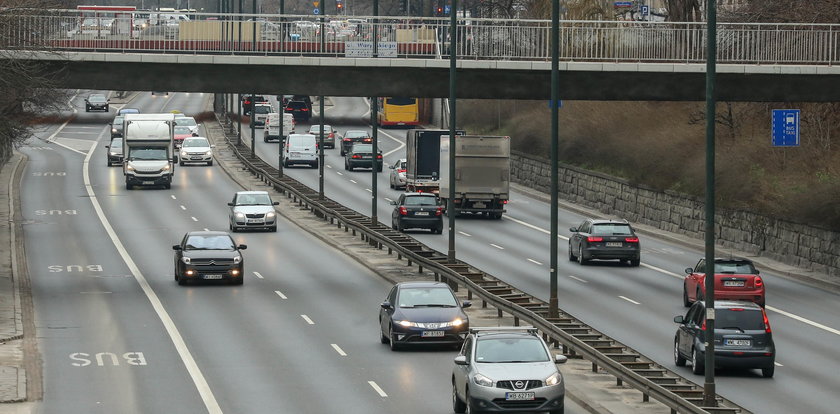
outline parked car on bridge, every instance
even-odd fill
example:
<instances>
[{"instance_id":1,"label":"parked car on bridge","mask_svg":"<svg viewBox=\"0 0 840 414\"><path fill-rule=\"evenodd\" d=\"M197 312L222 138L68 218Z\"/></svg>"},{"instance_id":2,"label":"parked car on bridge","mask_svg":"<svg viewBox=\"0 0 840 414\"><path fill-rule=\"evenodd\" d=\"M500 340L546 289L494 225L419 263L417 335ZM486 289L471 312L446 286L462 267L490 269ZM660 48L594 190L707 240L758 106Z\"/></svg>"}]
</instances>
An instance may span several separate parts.
<instances>
[{"instance_id":1,"label":"parked car on bridge","mask_svg":"<svg viewBox=\"0 0 840 414\"><path fill-rule=\"evenodd\" d=\"M765 303L765 284L751 260L738 258L716 258L714 262L714 290L716 299L725 300L741 300L753 302L763 307ZM686 268L683 289L683 305L688 308L694 301L704 300L706 293L705 279L706 263L705 259L700 259L694 267Z\"/></svg>"},{"instance_id":2,"label":"parked car on bridge","mask_svg":"<svg viewBox=\"0 0 840 414\"><path fill-rule=\"evenodd\" d=\"M395 285L381 304L379 313L380 339L383 344L389 344L392 350L397 350L403 346L414 345L461 345L469 330L469 320L463 309L472 305L467 301L460 303L447 283L423 281L421 282L402 282Z\"/></svg>"},{"instance_id":3,"label":"parked car on bridge","mask_svg":"<svg viewBox=\"0 0 840 414\"><path fill-rule=\"evenodd\" d=\"M443 229L443 207L440 205L438 197L431 193L404 193L396 200L390 203L395 206L392 215L392 228L401 232L410 228L416 228L429 229L432 233L441 234Z\"/></svg>"},{"instance_id":4,"label":"parked car on bridge","mask_svg":"<svg viewBox=\"0 0 840 414\"><path fill-rule=\"evenodd\" d=\"M715 302L715 327L714 331L715 355L715 368L734 367L732 368L761 369L764 378L774 377L776 352L771 329L766 313L762 307L750 302L724 300ZM685 366L688 360L692 363L692 373L700 375L705 373L705 354L707 338L705 302L697 302L693 304L685 316L679 315L674 318L674 322L680 324L674 340L674 358L676 366Z\"/></svg>"},{"instance_id":5,"label":"parked car on bridge","mask_svg":"<svg viewBox=\"0 0 840 414\"><path fill-rule=\"evenodd\" d=\"M499 412L547 412L553 414L562 414L564 410L565 388L562 374L555 365L567 362L567 357L560 354L552 356L551 351L536 329L531 327L472 328L454 362L454 366L451 377L453 410L457 413L486 411Z\"/></svg>"},{"instance_id":6,"label":"parked car on bridge","mask_svg":"<svg viewBox=\"0 0 840 414\"><path fill-rule=\"evenodd\" d=\"M594 259L627 261L630 266L640 266L640 242L633 229L626 220L591 219L587 219L578 226L570 228L572 234L569 239L569 245L568 256L570 261L578 260L581 265L587 264Z\"/></svg>"},{"instance_id":7,"label":"parked car on bridge","mask_svg":"<svg viewBox=\"0 0 840 414\"><path fill-rule=\"evenodd\" d=\"M235 232L246 229L265 229L273 232L277 232L277 225L276 212L274 206L279 205L279 202L272 201L267 191L240 191L235 194L231 202L227 204L230 208L229 213L229 227L231 231Z\"/></svg>"},{"instance_id":8,"label":"parked car on bridge","mask_svg":"<svg viewBox=\"0 0 840 414\"><path fill-rule=\"evenodd\" d=\"M90 94L85 100L85 108L86 112L90 112L94 110L108 112L109 110L109 101L104 94Z\"/></svg>"},{"instance_id":9,"label":"parked car on bridge","mask_svg":"<svg viewBox=\"0 0 840 414\"><path fill-rule=\"evenodd\" d=\"M194 231L186 233L179 244L173 245L175 251L174 262L174 276L179 285L184 285L191 281L208 280L225 280L235 284L243 285L244 269L244 261L241 251L248 247L243 244L236 245L229 233L221 231Z\"/></svg>"}]
</instances>

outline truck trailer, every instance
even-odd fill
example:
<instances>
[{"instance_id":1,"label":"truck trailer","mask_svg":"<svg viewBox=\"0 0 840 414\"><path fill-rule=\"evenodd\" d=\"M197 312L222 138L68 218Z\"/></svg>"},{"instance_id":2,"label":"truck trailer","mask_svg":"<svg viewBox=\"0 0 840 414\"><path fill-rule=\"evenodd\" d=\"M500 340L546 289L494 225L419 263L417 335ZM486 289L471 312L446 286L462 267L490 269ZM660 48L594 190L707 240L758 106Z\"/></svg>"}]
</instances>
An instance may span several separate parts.
<instances>
[{"instance_id":1,"label":"truck trailer","mask_svg":"<svg viewBox=\"0 0 840 414\"><path fill-rule=\"evenodd\" d=\"M449 136L450 130L420 129L412 129L407 132L406 151L406 192L429 192L438 193L441 161L440 144L442 135ZM455 135L464 135L464 131L458 129Z\"/></svg>"},{"instance_id":2,"label":"truck trailer","mask_svg":"<svg viewBox=\"0 0 840 414\"><path fill-rule=\"evenodd\" d=\"M509 199L510 169L510 136L456 136L454 146L450 145L450 137L444 134L441 138L440 157L440 197L448 208L455 208L456 214L464 213L485 214L488 218L500 219L505 211L505 206ZM449 156L451 150L455 150L455 199L449 200Z\"/></svg>"}]
</instances>

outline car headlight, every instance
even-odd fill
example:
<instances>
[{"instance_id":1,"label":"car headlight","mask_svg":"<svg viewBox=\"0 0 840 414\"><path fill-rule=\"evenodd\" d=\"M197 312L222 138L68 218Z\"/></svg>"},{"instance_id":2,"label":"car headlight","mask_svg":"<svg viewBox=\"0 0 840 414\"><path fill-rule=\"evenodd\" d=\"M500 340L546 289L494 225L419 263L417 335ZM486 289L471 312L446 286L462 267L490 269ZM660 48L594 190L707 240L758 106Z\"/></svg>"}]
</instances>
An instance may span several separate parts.
<instances>
[{"instance_id":1,"label":"car headlight","mask_svg":"<svg viewBox=\"0 0 840 414\"><path fill-rule=\"evenodd\" d=\"M235 212L235 218L239 219L243 219L245 218L245 214L241 212Z\"/></svg>"},{"instance_id":2,"label":"car headlight","mask_svg":"<svg viewBox=\"0 0 840 414\"><path fill-rule=\"evenodd\" d=\"M463 321L459 318L454 319L456 320L451 321L450 325L455 327L459 326L463 324Z\"/></svg>"},{"instance_id":3,"label":"car headlight","mask_svg":"<svg viewBox=\"0 0 840 414\"><path fill-rule=\"evenodd\" d=\"M212 154L212 150L209 150L205 152L204 155L207 156L211 156Z\"/></svg>"},{"instance_id":4,"label":"car headlight","mask_svg":"<svg viewBox=\"0 0 840 414\"><path fill-rule=\"evenodd\" d=\"M238 255L239 256L235 256L233 261L235 265L241 263L242 259L242 257Z\"/></svg>"},{"instance_id":5,"label":"car headlight","mask_svg":"<svg viewBox=\"0 0 840 414\"><path fill-rule=\"evenodd\" d=\"M473 376L473 380L475 384L487 387L492 387L493 385L493 380L481 374L476 374Z\"/></svg>"},{"instance_id":6,"label":"car headlight","mask_svg":"<svg viewBox=\"0 0 840 414\"><path fill-rule=\"evenodd\" d=\"M562 383L563 379L563 378L561 374L562 373L556 372L544 380L544 383L548 386L553 386Z\"/></svg>"},{"instance_id":7,"label":"car headlight","mask_svg":"<svg viewBox=\"0 0 840 414\"><path fill-rule=\"evenodd\" d=\"M181 259L184 264L190 264L191 262L191 261L190 257L183 256L182 259Z\"/></svg>"},{"instance_id":8,"label":"car headlight","mask_svg":"<svg viewBox=\"0 0 840 414\"><path fill-rule=\"evenodd\" d=\"M162 169L162 171L166 171L170 170L170 165L169 164L165 165Z\"/></svg>"},{"instance_id":9,"label":"car headlight","mask_svg":"<svg viewBox=\"0 0 840 414\"><path fill-rule=\"evenodd\" d=\"M129 171L134 171L135 169L132 165L128 164L130 165L126 165L126 170Z\"/></svg>"},{"instance_id":10,"label":"car headlight","mask_svg":"<svg viewBox=\"0 0 840 414\"><path fill-rule=\"evenodd\" d=\"M114 133L118 132L117 131L117 130L116 128L112 128L111 132Z\"/></svg>"},{"instance_id":11,"label":"car headlight","mask_svg":"<svg viewBox=\"0 0 840 414\"><path fill-rule=\"evenodd\" d=\"M272 211L273 212L270 212L266 213L266 218L274 218L276 214L276 213Z\"/></svg>"},{"instance_id":12,"label":"car headlight","mask_svg":"<svg viewBox=\"0 0 840 414\"><path fill-rule=\"evenodd\" d=\"M181 157L188 157L189 155L186 151L182 151L181 153Z\"/></svg>"},{"instance_id":13,"label":"car headlight","mask_svg":"<svg viewBox=\"0 0 840 414\"><path fill-rule=\"evenodd\" d=\"M397 323L402 326L407 327L416 327L417 325L416 323L404 320L402 321L398 321Z\"/></svg>"}]
</instances>

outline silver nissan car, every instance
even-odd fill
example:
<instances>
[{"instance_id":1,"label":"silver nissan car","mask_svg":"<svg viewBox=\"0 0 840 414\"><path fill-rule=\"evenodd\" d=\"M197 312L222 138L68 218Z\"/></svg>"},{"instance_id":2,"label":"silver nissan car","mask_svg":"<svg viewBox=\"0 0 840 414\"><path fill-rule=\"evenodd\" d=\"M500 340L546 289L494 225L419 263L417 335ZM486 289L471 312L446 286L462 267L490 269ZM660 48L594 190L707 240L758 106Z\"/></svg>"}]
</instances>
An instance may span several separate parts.
<instances>
[{"instance_id":1,"label":"silver nissan car","mask_svg":"<svg viewBox=\"0 0 840 414\"><path fill-rule=\"evenodd\" d=\"M278 205L278 202L273 202L266 191L240 191L235 194L232 201L227 204L230 208L229 217L229 226L231 231L235 232L244 229L264 229L276 232L277 228L276 212L274 206Z\"/></svg>"},{"instance_id":2,"label":"silver nissan car","mask_svg":"<svg viewBox=\"0 0 840 414\"><path fill-rule=\"evenodd\" d=\"M565 355L552 355L549 348L540 336L536 328L529 327L471 328L459 354L454 360L455 364L452 375L452 396L453 410L457 413L472 412L547 412L553 414L562 414L564 410L565 387L562 374L555 365L567 362Z\"/></svg>"}]
</instances>

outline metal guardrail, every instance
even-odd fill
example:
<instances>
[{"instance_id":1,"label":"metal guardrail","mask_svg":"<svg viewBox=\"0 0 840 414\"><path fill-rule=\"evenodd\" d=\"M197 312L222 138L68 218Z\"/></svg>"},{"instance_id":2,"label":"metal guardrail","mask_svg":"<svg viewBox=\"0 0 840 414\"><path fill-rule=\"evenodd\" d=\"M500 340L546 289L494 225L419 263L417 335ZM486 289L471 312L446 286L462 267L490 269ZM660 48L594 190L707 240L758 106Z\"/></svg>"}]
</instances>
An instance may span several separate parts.
<instances>
[{"instance_id":1,"label":"metal guardrail","mask_svg":"<svg viewBox=\"0 0 840 414\"><path fill-rule=\"evenodd\" d=\"M424 267L434 272L436 280L446 279L450 283L467 287L470 300L474 294L482 299L482 308L489 304L496 308L500 317L504 311L512 315L517 326L521 319L538 328L549 342L562 345L564 354L576 355L591 361L594 372L600 368L616 377L618 386L624 383L641 392L645 401L652 397L670 408L672 413L750 413L746 410L718 395L718 407L702 407L702 388L664 367L644 357L630 348L608 337L561 310L559 318L547 318L548 304L525 293L491 275L477 269L464 262L448 263L447 256L428 247L414 239L379 223L372 223L370 218L327 198L319 199L318 192L287 176L278 179L278 170L261 160L250 157L251 149L226 134L225 138L233 151L251 172L318 216L360 237L377 248L388 247L389 254L396 251L399 259L406 258L409 265L417 264L422 272Z\"/></svg>"},{"instance_id":2,"label":"metal guardrail","mask_svg":"<svg viewBox=\"0 0 840 414\"><path fill-rule=\"evenodd\" d=\"M370 44L375 24L380 42L389 43L380 47L380 57L438 59L438 49L442 58L449 59L449 18L382 16L378 17L344 16L328 16L261 14L225 14L191 13L188 21L152 19L154 13L137 11L111 15L100 12L72 10L18 10L0 14L0 48L16 49L91 50L106 52L171 53L294 56L364 57L363 43ZM704 63L705 59L706 26L702 22L575 21L565 20L560 22L560 57L561 61ZM822 24L718 23L718 63L774 65L779 64L815 65L834 65L840 61L840 24ZM488 60L549 61L550 57L550 20L461 18L457 22L458 46L454 52L459 59Z\"/></svg>"}]
</instances>

